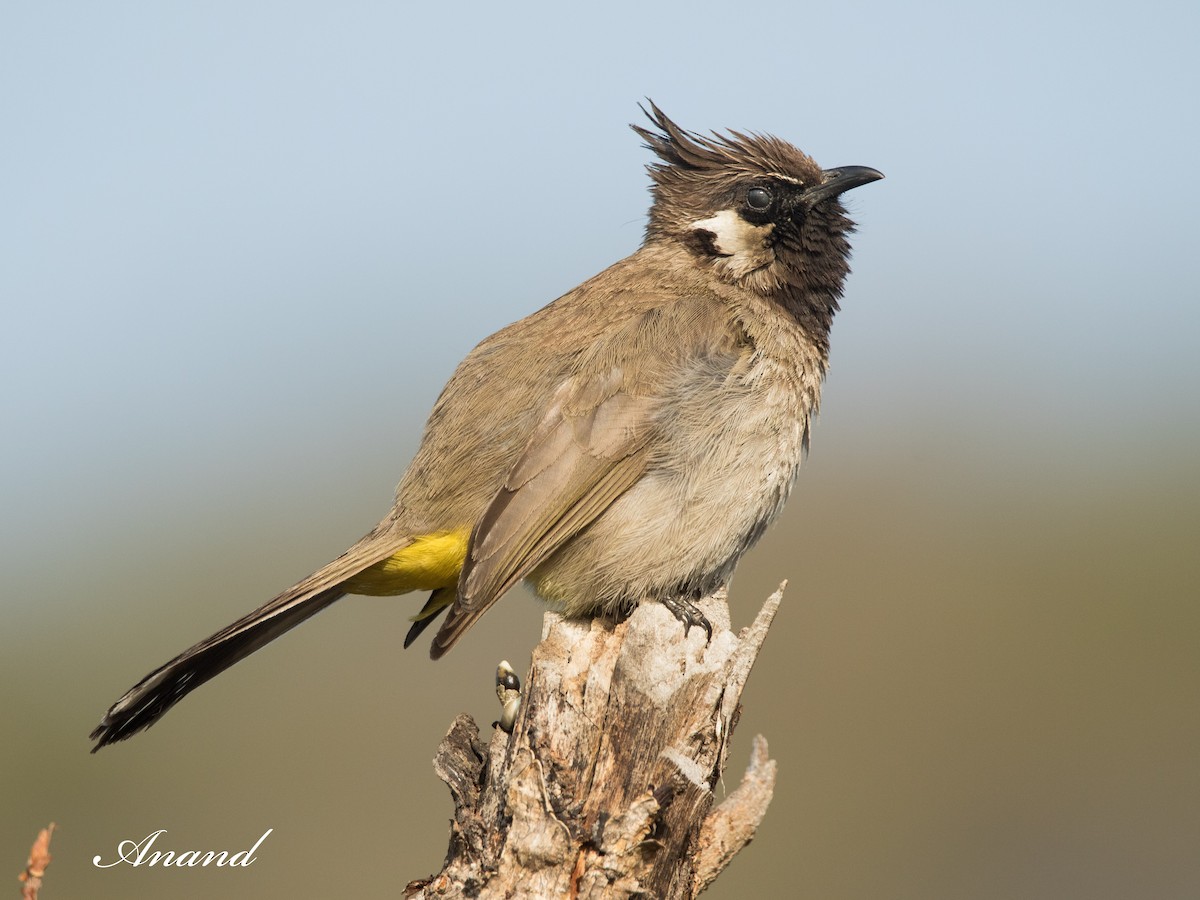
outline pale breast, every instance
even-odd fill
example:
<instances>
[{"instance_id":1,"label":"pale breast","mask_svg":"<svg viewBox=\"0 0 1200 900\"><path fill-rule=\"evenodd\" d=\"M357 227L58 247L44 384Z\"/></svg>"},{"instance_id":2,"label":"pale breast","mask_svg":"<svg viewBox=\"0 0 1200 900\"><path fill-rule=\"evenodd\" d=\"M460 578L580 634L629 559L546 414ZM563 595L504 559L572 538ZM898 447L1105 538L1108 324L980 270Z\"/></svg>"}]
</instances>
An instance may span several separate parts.
<instances>
[{"instance_id":1,"label":"pale breast","mask_svg":"<svg viewBox=\"0 0 1200 900\"><path fill-rule=\"evenodd\" d=\"M735 366L690 373L664 407L658 446L647 472L598 519L536 572L532 581L542 596L564 602L571 613L581 613L689 590L708 591L727 580L740 556L752 545L783 506L803 457L810 417L816 409L821 379L820 356L792 329L764 341L751 341Z\"/></svg>"}]
</instances>

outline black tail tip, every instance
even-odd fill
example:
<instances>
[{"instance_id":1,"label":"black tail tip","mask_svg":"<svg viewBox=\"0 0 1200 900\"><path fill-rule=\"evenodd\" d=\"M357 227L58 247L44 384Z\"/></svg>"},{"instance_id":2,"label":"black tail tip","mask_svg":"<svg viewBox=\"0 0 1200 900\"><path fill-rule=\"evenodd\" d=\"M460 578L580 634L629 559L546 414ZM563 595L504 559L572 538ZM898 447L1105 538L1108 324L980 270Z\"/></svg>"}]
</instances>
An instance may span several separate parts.
<instances>
[{"instance_id":1,"label":"black tail tip","mask_svg":"<svg viewBox=\"0 0 1200 900\"><path fill-rule=\"evenodd\" d=\"M107 719L101 722L89 735L89 740L96 742L94 746L91 748L90 753L95 753L102 748L118 741L127 736L123 734L118 734Z\"/></svg>"}]
</instances>

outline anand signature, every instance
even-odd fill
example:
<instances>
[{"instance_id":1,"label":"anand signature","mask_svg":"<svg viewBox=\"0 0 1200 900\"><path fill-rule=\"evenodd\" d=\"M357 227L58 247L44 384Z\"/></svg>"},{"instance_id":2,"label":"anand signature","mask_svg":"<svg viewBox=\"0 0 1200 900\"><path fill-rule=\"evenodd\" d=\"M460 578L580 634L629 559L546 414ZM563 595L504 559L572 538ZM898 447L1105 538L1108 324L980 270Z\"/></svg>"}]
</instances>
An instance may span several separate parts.
<instances>
[{"instance_id":1,"label":"anand signature","mask_svg":"<svg viewBox=\"0 0 1200 900\"><path fill-rule=\"evenodd\" d=\"M117 849L118 858L104 863L102 855L96 855L92 861L95 867L108 868L123 864L134 866L189 867L246 867L255 862L255 853L274 829L267 829L249 849L236 851L173 850L155 849L155 845L159 838L167 833L165 828L151 833L140 841L124 840L119 843Z\"/></svg>"}]
</instances>

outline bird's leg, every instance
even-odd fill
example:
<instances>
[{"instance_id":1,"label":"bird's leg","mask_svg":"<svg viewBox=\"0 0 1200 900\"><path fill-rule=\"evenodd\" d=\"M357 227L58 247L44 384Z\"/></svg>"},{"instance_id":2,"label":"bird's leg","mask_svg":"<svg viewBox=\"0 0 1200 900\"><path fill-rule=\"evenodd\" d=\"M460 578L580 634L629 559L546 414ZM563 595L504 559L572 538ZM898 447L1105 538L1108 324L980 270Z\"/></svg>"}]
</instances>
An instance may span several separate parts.
<instances>
[{"instance_id":1,"label":"bird's leg","mask_svg":"<svg viewBox=\"0 0 1200 900\"><path fill-rule=\"evenodd\" d=\"M703 595L699 592L694 592L694 599L686 595L669 595L661 598L662 604L685 626L685 636L692 626L701 626L706 634L706 642L711 642L712 636L712 625L694 602Z\"/></svg>"},{"instance_id":2,"label":"bird's leg","mask_svg":"<svg viewBox=\"0 0 1200 900\"><path fill-rule=\"evenodd\" d=\"M625 600L611 608L610 613L615 624L619 624L624 622L631 617L640 604L636 601Z\"/></svg>"}]
</instances>

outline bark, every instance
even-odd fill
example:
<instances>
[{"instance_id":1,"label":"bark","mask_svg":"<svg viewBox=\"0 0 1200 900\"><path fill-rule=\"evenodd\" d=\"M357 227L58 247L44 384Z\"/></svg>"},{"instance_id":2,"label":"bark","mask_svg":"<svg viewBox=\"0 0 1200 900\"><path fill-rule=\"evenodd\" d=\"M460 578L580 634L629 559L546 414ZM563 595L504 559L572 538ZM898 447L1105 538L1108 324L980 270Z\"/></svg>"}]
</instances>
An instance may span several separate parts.
<instances>
[{"instance_id":1,"label":"bark","mask_svg":"<svg viewBox=\"0 0 1200 900\"><path fill-rule=\"evenodd\" d=\"M470 716L459 716L440 746L433 766L451 790L456 809L445 866L438 875L409 884L405 896L417 898L691 898L703 890L753 837L772 795L776 767L761 736L755 738L751 762L740 786L714 808L714 790L722 776L745 682L780 602L783 586L767 600L753 624L736 635L729 630L729 614L724 591L698 602L714 629L710 642L699 626L687 631L662 604L644 603L625 621L567 619L547 613L542 642L536 647L512 735L496 729L486 745Z\"/></svg>"}]
</instances>

